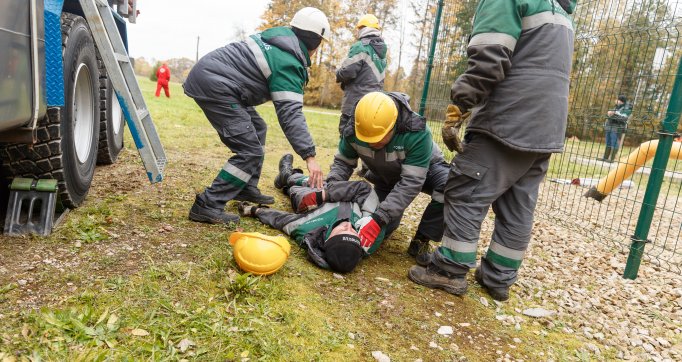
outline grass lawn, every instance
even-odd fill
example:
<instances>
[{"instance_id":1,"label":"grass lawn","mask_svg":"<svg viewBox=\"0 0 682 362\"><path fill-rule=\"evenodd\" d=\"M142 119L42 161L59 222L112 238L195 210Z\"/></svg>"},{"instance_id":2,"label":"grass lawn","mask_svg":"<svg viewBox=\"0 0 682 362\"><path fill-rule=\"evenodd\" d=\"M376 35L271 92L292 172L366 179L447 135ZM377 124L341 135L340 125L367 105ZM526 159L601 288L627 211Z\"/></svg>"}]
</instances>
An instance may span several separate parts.
<instances>
[{"instance_id":1,"label":"grass lawn","mask_svg":"<svg viewBox=\"0 0 682 362\"><path fill-rule=\"evenodd\" d=\"M255 277L241 272L234 263L227 238L233 230L224 226L199 224L186 219L195 194L208 185L230 154L194 102L183 95L179 84L171 84L172 99L152 97L156 85L146 79L139 79L169 159L164 182L150 186L129 136L118 164L97 168L94 185L84 205L70 213L67 220L49 237L0 238L0 361L183 360L345 361L350 360L373 360L371 351L381 351L397 361L433 361L454 360L491 361L501 357L529 360L571 360L585 357L575 352L585 342L577 336L561 333L561 324L526 323L522 329L503 325L495 316L515 314L512 304L497 305L471 280L469 294L461 298L415 285L405 277L413 261L404 253L426 200L422 198L406 213L402 226L377 254L363 261L353 273L340 277L307 263L304 252L295 246L286 266L272 277ZM265 193L276 195L276 208L289 209L288 200L271 186L282 154L292 151L279 127L272 105L257 108L269 126L265 163L260 186ZM338 113L307 112L308 123L317 145L319 163L328 166L336 152ZM274 235L279 233L251 219L243 219L239 228ZM443 337L436 332L440 326L454 326L453 335ZM296 166L304 166L303 161L296 159ZM228 211L237 212L233 202Z\"/></svg>"}]
</instances>

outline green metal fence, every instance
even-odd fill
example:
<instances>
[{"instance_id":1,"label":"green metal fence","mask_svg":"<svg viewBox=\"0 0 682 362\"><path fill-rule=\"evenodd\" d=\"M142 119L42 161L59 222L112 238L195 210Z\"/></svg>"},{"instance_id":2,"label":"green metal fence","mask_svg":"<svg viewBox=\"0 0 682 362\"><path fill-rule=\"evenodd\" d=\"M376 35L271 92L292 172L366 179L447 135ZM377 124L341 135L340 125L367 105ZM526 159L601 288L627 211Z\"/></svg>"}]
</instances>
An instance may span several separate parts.
<instances>
[{"instance_id":1,"label":"green metal fence","mask_svg":"<svg viewBox=\"0 0 682 362\"><path fill-rule=\"evenodd\" d=\"M564 153L553 157L546 181L542 185L537 214L597 240L610 243L618 250L630 251L625 276L634 279L637 275L638 259L642 257L667 269L682 273L682 160L669 158L679 153L680 144L672 142L680 131L679 119L682 106L682 45L682 0L581 0L575 15L576 35L574 59L569 98L569 115ZM431 77L426 79L420 108L429 121L437 142L441 142L439 130L449 98L451 84L466 68L466 47L471 29L471 22L478 0L431 2L434 8L442 7L440 25L432 38ZM619 146L611 162L602 159L605 152L605 122L619 95L627 96L633 111L624 130L619 133ZM635 174L620 183L619 172L635 169Z\"/></svg>"}]
</instances>

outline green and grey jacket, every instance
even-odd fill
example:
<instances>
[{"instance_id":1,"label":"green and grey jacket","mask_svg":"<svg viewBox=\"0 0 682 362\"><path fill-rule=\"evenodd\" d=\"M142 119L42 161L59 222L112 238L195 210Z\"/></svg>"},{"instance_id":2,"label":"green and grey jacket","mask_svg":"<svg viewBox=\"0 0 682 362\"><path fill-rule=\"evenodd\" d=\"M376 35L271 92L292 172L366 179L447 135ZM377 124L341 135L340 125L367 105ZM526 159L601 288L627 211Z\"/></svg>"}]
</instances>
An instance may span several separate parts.
<instances>
[{"instance_id":1,"label":"green and grey jacket","mask_svg":"<svg viewBox=\"0 0 682 362\"><path fill-rule=\"evenodd\" d=\"M400 218L404 211L421 191L431 164L444 161L442 153L432 139L431 133L424 118L411 110L407 95L395 92L386 93L395 101L399 111L398 119L395 126L395 131L392 139L384 148L377 150L371 148L368 144L357 139L354 129L354 116L344 131L330 172L327 179L328 182L345 181L349 179L357 165L357 159L360 158L380 183L392 189L384 201L380 203L375 213L385 225Z\"/></svg>"},{"instance_id":2,"label":"green and grey jacket","mask_svg":"<svg viewBox=\"0 0 682 362\"><path fill-rule=\"evenodd\" d=\"M466 132L478 132L487 134L508 146L517 150L545 153L562 151L568 112L569 79L572 59L574 38L574 26L570 14L575 10L576 0L480 0L475 16L472 35L467 50L469 58L467 71L456 80L451 91L451 100L464 111L473 110Z\"/></svg>"},{"instance_id":3,"label":"green and grey jacket","mask_svg":"<svg viewBox=\"0 0 682 362\"><path fill-rule=\"evenodd\" d=\"M617 105L613 110L614 114L606 119L605 127L621 128L625 128L627 126L629 118L632 112L632 106L627 102Z\"/></svg>"},{"instance_id":4,"label":"green and grey jacket","mask_svg":"<svg viewBox=\"0 0 682 362\"><path fill-rule=\"evenodd\" d=\"M387 51L387 47L384 41L380 36L380 30L367 27L360 30L359 40L352 45L349 51L348 57L345 59L336 73L336 81L341 84L344 94L342 101L342 113L351 116L355 105L361 97L370 92L383 90L384 86L385 70L387 63L386 59Z\"/></svg>"},{"instance_id":5,"label":"green and grey jacket","mask_svg":"<svg viewBox=\"0 0 682 362\"><path fill-rule=\"evenodd\" d=\"M315 147L302 111L304 87L308 80L307 68L311 64L308 52L289 27L276 27L248 37L244 42L231 43L206 55L194 66L183 85L185 93L192 98L205 101L222 102L228 99L237 99L243 106L255 106L273 100L280 125L295 152L304 159L315 155Z\"/></svg>"}]
</instances>

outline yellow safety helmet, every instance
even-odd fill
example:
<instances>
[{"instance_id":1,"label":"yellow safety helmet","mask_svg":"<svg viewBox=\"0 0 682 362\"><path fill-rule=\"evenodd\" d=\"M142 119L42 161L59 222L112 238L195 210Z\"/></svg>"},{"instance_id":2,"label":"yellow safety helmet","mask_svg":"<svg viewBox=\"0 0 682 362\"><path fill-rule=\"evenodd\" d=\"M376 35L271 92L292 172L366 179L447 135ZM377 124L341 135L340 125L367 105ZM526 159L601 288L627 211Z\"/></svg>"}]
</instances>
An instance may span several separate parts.
<instances>
[{"instance_id":1,"label":"yellow safety helmet","mask_svg":"<svg viewBox=\"0 0 682 362\"><path fill-rule=\"evenodd\" d=\"M357 104L355 110L355 127L356 137L361 141L369 143L376 143L380 141L391 131L395 124L398 116L398 110L396 105L392 98L382 92L370 92L361 98Z\"/></svg>"},{"instance_id":2,"label":"yellow safety helmet","mask_svg":"<svg viewBox=\"0 0 682 362\"><path fill-rule=\"evenodd\" d=\"M270 236L255 232L235 232L230 235L229 240L230 244L233 245L233 255L237 263L242 270L257 275L269 275L274 273L280 269L285 263L290 254L291 246L285 237L281 236Z\"/></svg>"},{"instance_id":3,"label":"yellow safety helmet","mask_svg":"<svg viewBox=\"0 0 682 362\"><path fill-rule=\"evenodd\" d=\"M380 30L382 28L380 27L378 18L375 15L371 14L364 14L359 20L357 24L356 29L359 29L363 27L368 27Z\"/></svg>"}]
</instances>

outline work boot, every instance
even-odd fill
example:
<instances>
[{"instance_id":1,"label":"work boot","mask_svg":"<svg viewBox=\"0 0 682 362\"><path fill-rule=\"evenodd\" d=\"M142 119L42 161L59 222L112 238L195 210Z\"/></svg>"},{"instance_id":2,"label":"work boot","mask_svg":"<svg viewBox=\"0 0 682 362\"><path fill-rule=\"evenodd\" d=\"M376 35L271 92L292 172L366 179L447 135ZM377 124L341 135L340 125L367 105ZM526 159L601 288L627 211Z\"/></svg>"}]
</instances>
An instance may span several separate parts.
<instances>
[{"instance_id":1,"label":"work boot","mask_svg":"<svg viewBox=\"0 0 682 362\"><path fill-rule=\"evenodd\" d=\"M267 195L262 194L260 190L254 186L248 185L242 189L242 191L233 199L239 201L245 201L252 202L258 204L274 204L274 197Z\"/></svg>"},{"instance_id":2,"label":"work boot","mask_svg":"<svg viewBox=\"0 0 682 362\"><path fill-rule=\"evenodd\" d=\"M610 156L608 162L610 163L614 162L615 158L616 157L618 152L618 148L613 148Z\"/></svg>"},{"instance_id":3,"label":"work boot","mask_svg":"<svg viewBox=\"0 0 682 362\"><path fill-rule=\"evenodd\" d=\"M460 296L466 293L467 289L467 282L465 277L458 277L440 269L435 264L431 263L426 267L416 265L411 267L408 273L408 278L418 284L435 289L441 289L451 294Z\"/></svg>"},{"instance_id":4,"label":"work boot","mask_svg":"<svg viewBox=\"0 0 682 362\"><path fill-rule=\"evenodd\" d=\"M429 240L420 240L415 238L411 241L409 246L407 250L408 255L412 256L415 260L418 265L425 267L430 263L432 255L430 251L430 245Z\"/></svg>"},{"instance_id":5,"label":"work boot","mask_svg":"<svg viewBox=\"0 0 682 362\"><path fill-rule=\"evenodd\" d=\"M282 189L287 186L288 178L292 175L293 171L293 158L292 154L286 154L282 156L279 162L279 173L276 177L274 181L274 186L278 189Z\"/></svg>"},{"instance_id":6,"label":"work boot","mask_svg":"<svg viewBox=\"0 0 682 362\"><path fill-rule=\"evenodd\" d=\"M222 210L220 210L208 207L197 195L196 199L189 212L189 219L193 221L214 224L238 224L240 219L239 216L227 213Z\"/></svg>"},{"instance_id":7,"label":"work boot","mask_svg":"<svg viewBox=\"0 0 682 362\"><path fill-rule=\"evenodd\" d=\"M481 272L480 267L475 270L475 279L479 285L481 285L483 288L493 299L501 302L509 299L509 287L489 287L484 284Z\"/></svg>"},{"instance_id":8,"label":"work boot","mask_svg":"<svg viewBox=\"0 0 682 362\"><path fill-rule=\"evenodd\" d=\"M610 155L612 148L608 146L605 149L604 154L602 158L598 158L598 160L606 162L610 161L609 160Z\"/></svg>"}]
</instances>

